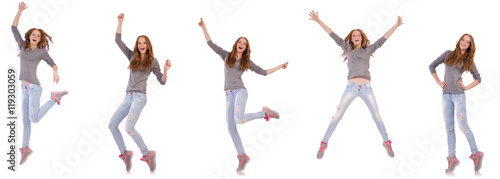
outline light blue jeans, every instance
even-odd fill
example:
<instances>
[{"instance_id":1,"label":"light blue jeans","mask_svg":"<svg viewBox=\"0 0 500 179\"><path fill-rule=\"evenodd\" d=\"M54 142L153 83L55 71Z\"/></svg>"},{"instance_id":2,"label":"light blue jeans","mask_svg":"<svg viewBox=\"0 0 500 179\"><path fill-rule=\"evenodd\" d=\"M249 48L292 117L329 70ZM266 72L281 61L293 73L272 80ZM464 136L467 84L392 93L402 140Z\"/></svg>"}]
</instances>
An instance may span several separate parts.
<instances>
[{"instance_id":1,"label":"light blue jeans","mask_svg":"<svg viewBox=\"0 0 500 179\"><path fill-rule=\"evenodd\" d=\"M27 85L22 85L22 92L23 100L22 107L23 123L24 127L23 132L23 140L22 147L29 147L29 144L31 132L31 122L38 123L41 119L53 106L56 102L52 99L48 100L40 109L40 99L42 92L41 86L34 84L29 84Z\"/></svg>"},{"instance_id":2,"label":"light blue jeans","mask_svg":"<svg viewBox=\"0 0 500 179\"><path fill-rule=\"evenodd\" d=\"M265 112L261 111L254 113L249 113L245 114L245 108L248 96L247 90L243 89L233 89L231 90L225 91L226 95L226 120L228 128L230 134L237 151L238 155L242 155L245 154L242 143L241 139L237 130L236 123L243 124L252 120L266 117L265 116Z\"/></svg>"},{"instance_id":3,"label":"light blue jeans","mask_svg":"<svg viewBox=\"0 0 500 179\"><path fill-rule=\"evenodd\" d=\"M454 112L457 116L457 121L459 125L460 130L464 133L469 143L470 148L472 154L476 154L478 151L473 133L470 129L467 122L466 107L466 99L465 94L453 94L447 93L443 95L443 100L442 100L444 120L445 122L447 134L448 148L449 156L455 156L456 142L456 138L454 128Z\"/></svg>"},{"instance_id":4,"label":"light blue jeans","mask_svg":"<svg viewBox=\"0 0 500 179\"><path fill-rule=\"evenodd\" d=\"M118 128L118 126L125 117L127 117L125 126L125 130L132 138L139 147L143 155L147 155L148 151L147 147L138 131L134 128L137 122L142 110L145 106L147 102L146 94L142 93L132 92L127 92L125 99L123 101L113 115L108 126L122 155L126 151L126 147L122 136Z\"/></svg>"},{"instance_id":5,"label":"light blue jeans","mask_svg":"<svg viewBox=\"0 0 500 179\"><path fill-rule=\"evenodd\" d=\"M389 139L383 122L380 116L378 108L371 86L370 82L360 85L353 82L349 81L346 88L344 92L336 113L332 119L326 132L323 139L323 143L327 143L333 132L342 118L344 114L348 107L355 98L359 96L365 103L369 109L373 119L384 141L389 141Z\"/></svg>"}]
</instances>

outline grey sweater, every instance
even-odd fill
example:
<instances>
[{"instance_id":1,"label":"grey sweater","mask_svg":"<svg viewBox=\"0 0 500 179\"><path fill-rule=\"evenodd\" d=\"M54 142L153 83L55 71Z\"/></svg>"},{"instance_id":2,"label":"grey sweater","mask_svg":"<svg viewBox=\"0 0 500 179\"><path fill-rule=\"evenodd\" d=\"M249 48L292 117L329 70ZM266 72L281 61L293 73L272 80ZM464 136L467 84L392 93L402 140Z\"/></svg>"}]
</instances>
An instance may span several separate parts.
<instances>
[{"instance_id":1,"label":"grey sweater","mask_svg":"<svg viewBox=\"0 0 500 179\"><path fill-rule=\"evenodd\" d=\"M11 26L12 32L20 50L20 75L19 80L23 80L29 83L33 84L40 85L40 83L37 77L37 67L41 60L43 60L52 68L55 64L52 58L51 58L46 50L42 48L38 48L38 47L33 50L27 49L23 47L26 43L22 38L16 26Z\"/></svg>"},{"instance_id":2,"label":"grey sweater","mask_svg":"<svg viewBox=\"0 0 500 179\"><path fill-rule=\"evenodd\" d=\"M460 94L464 94L464 89L459 87L457 84L458 79L462 81L461 75L462 77L463 64L459 64L461 65L458 65L458 69L453 65L445 65L445 72L444 81L446 82L446 86L443 90L443 94L445 93ZM429 69L431 73L436 73L436 67L442 63L444 63L445 59L450 55L452 51L448 50L449 51L446 51L434 61L430 64ZM470 70L470 72L475 80L481 82L481 78L479 73L476 67L475 63L474 63Z\"/></svg>"},{"instance_id":3,"label":"grey sweater","mask_svg":"<svg viewBox=\"0 0 500 179\"><path fill-rule=\"evenodd\" d=\"M349 72L348 73L348 79L351 79L355 77L363 77L369 80L371 80L369 69L369 63L370 57L376 50L382 46L387 39L383 37L379 39L373 44L368 45L366 48L362 48L358 49L356 48L352 49L350 43L346 42L336 34L333 32L329 34L332 39L339 45L346 54L348 60L348 64L347 64Z\"/></svg>"},{"instance_id":4,"label":"grey sweater","mask_svg":"<svg viewBox=\"0 0 500 179\"><path fill-rule=\"evenodd\" d=\"M159 64L156 58L154 58L152 67L148 70L142 70L144 71L136 70L134 71L130 70L130 73L127 87L126 92L137 92L146 94L147 80L152 71L156 76L161 85L165 85L165 82L161 79L163 75L159 66ZM115 41L118 46L125 55L130 62L132 60L134 56L134 52L127 47L122 41L121 38L121 34L117 33L116 32Z\"/></svg>"},{"instance_id":5,"label":"grey sweater","mask_svg":"<svg viewBox=\"0 0 500 179\"><path fill-rule=\"evenodd\" d=\"M240 70L239 68L241 59L236 59L236 61L231 68L226 65L224 65L224 73L225 77L224 90L231 89L245 89L244 84L241 78L242 75L244 71ZM211 41L207 41L208 44L214 51L216 53L221 57L224 62L227 58L230 52L224 50L220 47L215 44ZM258 74L265 76L267 75L267 71L255 64L250 60L250 68L248 68Z\"/></svg>"}]
</instances>

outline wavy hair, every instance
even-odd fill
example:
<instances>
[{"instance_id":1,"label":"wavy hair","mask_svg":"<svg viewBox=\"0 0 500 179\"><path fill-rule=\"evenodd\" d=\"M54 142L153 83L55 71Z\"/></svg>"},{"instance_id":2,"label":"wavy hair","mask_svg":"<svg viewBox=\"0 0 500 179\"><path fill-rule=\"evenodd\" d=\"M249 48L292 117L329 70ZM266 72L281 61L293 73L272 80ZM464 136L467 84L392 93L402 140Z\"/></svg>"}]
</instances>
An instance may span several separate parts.
<instances>
[{"instance_id":1,"label":"wavy hair","mask_svg":"<svg viewBox=\"0 0 500 179\"><path fill-rule=\"evenodd\" d=\"M145 70L149 70L152 66L154 57L153 48L149 38L145 35L142 35L137 38L134 48L134 56L131 62L130 63L128 68L133 71L138 70L142 71ZM147 49L145 55L144 60L141 60L141 55L139 50L138 47L139 40L141 37L145 39L147 45Z\"/></svg>"},{"instance_id":2,"label":"wavy hair","mask_svg":"<svg viewBox=\"0 0 500 179\"><path fill-rule=\"evenodd\" d=\"M246 48L242 55L239 68L240 70L245 71L249 69L250 67L250 55L251 51L249 42L247 38L245 37L239 37L234 44L232 50L228 56L224 64L231 68L234 64L236 62L237 54L237 45L238 41L242 38L246 40L247 41Z\"/></svg>"},{"instance_id":3,"label":"wavy hair","mask_svg":"<svg viewBox=\"0 0 500 179\"><path fill-rule=\"evenodd\" d=\"M463 63L463 67L462 72L466 71L470 71L474 64L474 56L476 48L475 45L473 37L469 34L465 34L460 37L460 38L456 44L456 47L454 51L449 55L447 57L444 62L446 65L455 66L458 70L458 66ZM464 54L461 53L460 45L460 41L466 36L470 36L470 43Z\"/></svg>"}]
</instances>

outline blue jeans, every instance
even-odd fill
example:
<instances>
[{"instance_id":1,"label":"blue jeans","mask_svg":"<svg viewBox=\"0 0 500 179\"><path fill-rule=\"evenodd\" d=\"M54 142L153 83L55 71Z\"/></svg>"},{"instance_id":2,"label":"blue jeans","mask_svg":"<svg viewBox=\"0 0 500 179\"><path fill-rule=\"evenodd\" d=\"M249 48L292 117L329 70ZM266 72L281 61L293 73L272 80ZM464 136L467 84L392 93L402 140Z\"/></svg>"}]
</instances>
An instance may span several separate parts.
<instances>
[{"instance_id":1,"label":"blue jeans","mask_svg":"<svg viewBox=\"0 0 500 179\"><path fill-rule=\"evenodd\" d=\"M442 100L444 120L445 122L447 134L448 148L449 156L455 156L456 142L456 138L454 128L454 112L456 113L459 126L460 130L464 133L469 143L470 148L472 154L476 154L478 150L476 144L475 139L473 133L470 129L467 122L466 107L466 99L465 94L453 94L447 93L443 95L443 100Z\"/></svg>"},{"instance_id":2,"label":"blue jeans","mask_svg":"<svg viewBox=\"0 0 500 179\"><path fill-rule=\"evenodd\" d=\"M355 98L359 96L365 103L369 109L373 119L384 141L389 141L387 133L383 122L380 116L378 108L371 86L370 82L360 85L353 82L349 81L346 88L344 92L336 113L332 119L326 132L323 139L323 143L327 143L333 132L342 118L344 114L348 107Z\"/></svg>"},{"instance_id":3,"label":"blue jeans","mask_svg":"<svg viewBox=\"0 0 500 179\"><path fill-rule=\"evenodd\" d=\"M48 100L40 109L40 99L42 92L41 86L34 84L29 84L27 85L22 85L22 92L23 100L22 107L23 123L24 127L23 132L23 140L22 147L28 147L30 139L31 131L31 122L38 123L41 119L53 106L56 102L52 99Z\"/></svg>"},{"instance_id":4,"label":"blue jeans","mask_svg":"<svg viewBox=\"0 0 500 179\"><path fill-rule=\"evenodd\" d=\"M139 147L143 155L147 155L148 151L147 147L138 131L134 128L137 122L142 110L145 106L147 102L146 94L142 93L132 92L127 92L125 99L123 101L113 115L108 126L122 155L126 151L126 147L122 136L118 128L118 126L125 117L128 116L126 122L125 126L125 130L132 138Z\"/></svg>"},{"instance_id":5,"label":"blue jeans","mask_svg":"<svg viewBox=\"0 0 500 179\"><path fill-rule=\"evenodd\" d=\"M238 155L242 155L246 153L243 148L242 142L236 127L236 123L242 124L255 119L264 118L266 114L262 111L254 113L249 113L245 114L245 108L248 96L247 90L243 89L233 89L231 90L225 91L226 95L226 120L228 128L230 134L237 151Z\"/></svg>"}]
</instances>

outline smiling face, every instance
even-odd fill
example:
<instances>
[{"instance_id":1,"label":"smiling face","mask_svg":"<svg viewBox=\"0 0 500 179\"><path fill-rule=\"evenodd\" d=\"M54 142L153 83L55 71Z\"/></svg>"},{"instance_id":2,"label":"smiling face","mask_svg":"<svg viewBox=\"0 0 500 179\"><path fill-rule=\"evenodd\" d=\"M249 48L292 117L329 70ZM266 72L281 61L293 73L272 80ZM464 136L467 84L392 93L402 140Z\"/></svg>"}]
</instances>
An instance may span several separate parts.
<instances>
[{"instance_id":1,"label":"smiling face","mask_svg":"<svg viewBox=\"0 0 500 179\"><path fill-rule=\"evenodd\" d=\"M358 31L354 31L351 36L351 41L354 45L354 46L358 48L360 47L363 40L363 38L360 32Z\"/></svg>"},{"instance_id":2,"label":"smiling face","mask_svg":"<svg viewBox=\"0 0 500 179\"><path fill-rule=\"evenodd\" d=\"M148 48L148 45L146 39L144 37L140 37L137 42L137 47L141 55L141 56L145 54Z\"/></svg>"},{"instance_id":3,"label":"smiling face","mask_svg":"<svg viewBox=\"0 0 500 179\"><path fill-rule=\"evenodd\" d=\"M469 35L464 35L460 41L459 45L461 50L464 51L468 49L470 47L471 39Z\"/></svg>"},{"instance_id":4,"label":"smiling face","mask_svg":"<svg viewBox=\"0 0 500 179\"><path fill-rule=\"evenodd\" d=\"M41 32L38 30L34 30L31 34L29 38L30 40L30 44L34 46L37 46L38 44L41 40Z\"/></svg>"},{"instance_id":5,"label":"smiling face","mask_svg":"<svg viewBox=\"0 0 500 179\"><path fill-rule=\"evenodd\" d=\"M246 39L244 38L239 38L239 39L236 45L237 47L236 49L238 53L242 53L247 49L247 45L248 43Z\"/></svg>"}]
</instances>

